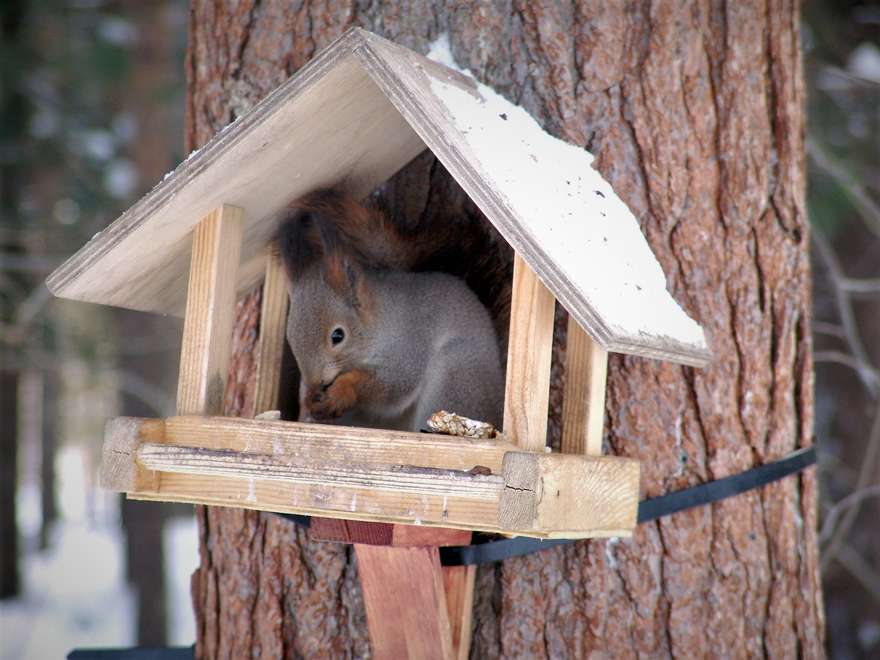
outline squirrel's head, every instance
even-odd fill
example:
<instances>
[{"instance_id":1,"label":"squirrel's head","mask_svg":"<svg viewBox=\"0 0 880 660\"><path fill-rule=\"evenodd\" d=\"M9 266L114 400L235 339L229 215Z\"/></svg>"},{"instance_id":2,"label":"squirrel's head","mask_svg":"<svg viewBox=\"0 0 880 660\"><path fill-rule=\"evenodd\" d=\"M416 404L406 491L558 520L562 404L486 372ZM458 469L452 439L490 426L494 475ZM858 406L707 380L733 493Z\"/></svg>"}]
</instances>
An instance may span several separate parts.
<instances>
[{"instance_id":1,"label":"squirrel's head","mask_svg":"<svg viewBox=\"0 0 880 660\"><path fill-rule=\"evenodd\" d=\"M372 297L364 283L365 272L355 263L342 262L341 266L345 281L334 283L323 265L316 265L303 273L299 279L289 284L290 308L287 330L287 339L301 371L301 405L307 412L316 413L317 406L339 377L356 370L363 371L374 346L373 330L375 323ZM335 415L312 414L319 419Z\"/></svg>"},{"instance_id":2,"label":"squirrel's head","mask_svg":"<svg viewBox=\"0 0 880 660\"><path fill-rule=\"evenodd\" d=\"M338 403L331 400L341 377L356 371L361 375L372 348L375 302L367 281L371 267L364 263L363 254L349 243L343 226L364 219L351 217L363 208L335 191L320 191L302 199L291 208L291 213L281 224L275 241L287 274L290 303L287 338L300 370L302 383L300 401L303 418L327 419L340 415Z\"/></svg>"}]
</instances>

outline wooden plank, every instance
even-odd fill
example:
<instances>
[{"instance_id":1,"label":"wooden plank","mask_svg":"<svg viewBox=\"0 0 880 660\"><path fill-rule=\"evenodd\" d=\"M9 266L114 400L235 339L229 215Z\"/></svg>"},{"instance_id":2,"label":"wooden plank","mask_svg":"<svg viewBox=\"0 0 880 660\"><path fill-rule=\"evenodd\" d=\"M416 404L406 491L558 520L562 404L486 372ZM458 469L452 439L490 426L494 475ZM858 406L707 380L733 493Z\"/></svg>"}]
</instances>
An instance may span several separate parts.
<instances>
[{"instance_id":1,"label":"wooden plank","mask_svg":"<svg viewBox=\"0 0 880 660\"><path fill-rule=\"evenodd\" d=\"M475 565L468 566L444 566L442 570L444 586L446 595L448 615L451 628L452 643L454 657L458 660L468 660L472 631L473 606L476 569Z\"/></svg>"},{"instance_id":2,"label":"wooden plank","mask_svg":"<svg viewBox=\"0 0 880 660\"><path fill-rule=\"evenodd\" d=\"M176 445L284 455L291 460L314 461L317 457L326 462L346 462L356 458L358 462L385 464L395 463L462 470L469 470L479 465L486 466L495 474L500 474L504 452L516 449L515 445L499 439L481 440L430 434L282 421L256 420L243 418L181 416L165 419L167 442Z\"/></svg>"},{"instance_id":3,"label":"wooden plank","mask_svg":"<svg viewBox=\"0 0 880 660\"><path fill-rule=\"evenodd\" d=\"M378 659L397 660L402 658L453 659L452 634L437 546L401 548L357 544L355 548L363 592L373 656Z\"/></svg>"},{"instance_id":4,"label":"wooden plank","mask_svg":"<svg viewBox=\"0 0 880 660\"><path fill-rule=\"evenodd\" d=\"M633 528L620 521L620 525L576 530L568 529L562 530L508 529L487 521L498 519L498 505L482 510L471 509L462 515L455 506L446 508L446 517L442 517L442 503L427 501L418 496L412 496L375 499L376 493L368 490L341 488L335 489L285 485L277 482L163 473L159 491L133 491L126 493L129 499L223 506L352 520L409 524L414 524L416 513L420 525L516 535L537 538L593 538L631 536ZM352 503L357 505L353 513L350 508ZM592 506L602 506L593 501Z\"/></svg>"},{"instance_id":5,"label":"wooden plank","mask_svg":"<svg viewBox=\"0 0 880 660\"><path fill-rule=\"evenodd\" d=\"M349 543L362 543L372 545L392 545L396 547L403 547L427 545L445 546L466 545L470 543L471 532L466 530L411 525L380 523L323 518L311 518L310 535L315 540Z\"/></svg>"},{"instance_id":6,"label":"wooden plank","mask_svg":"<svg viewBox=\"0 0 880 660\"><path fill-rule=\"evenodd\" d=\"M136 459L138 450L142 443L161 442L164 436L164 424L163 420L128 417L120 417L108 420L105 426L105 440L103 444L100 474L100 484L102 488L122 492L131 491L158 492L160 474L139 465Z\"/></svg>"},{"instance_id":7,"label":"wooden plank","mask_svg":"<svg viewBox=\"0 0 880 660\"><path fill-rule=\"evenodd\" d=\"M192 239L192 254L181 353L177 401L178 412L182 414L218 414L222 412L223 398L230 354L236 295L236 285L243 227L243 210L229 205L222 205L206 216L195 228Z\"/></svg>"},{"instance_id":8,"label":"wooden plank","mask_svg":"<svg viewBox=\"0 0 880 660\"><path fill-rule=\"evenodd\" d=\"M137 448L136 457L138 463L145 468L166 473L205 476L221 476L247 480L278 481L287 484L352 488L363 488L388 493L413 493L425 497L439 497L462 501L491 502L497 500L504 487L504 481L500 475L488 475L474 474L464 471L406 465L389 465L355 462L333 463L318 461L303 463L281 456L220 449L193 448L157 443L143 443Z\"/></svg>"},{"instance_id":9,"label":"wooden plank","mask_svg":"<svg viewBox=\"0 0 880 660\"><path fill-rule=\"evenodd\" d=\"M164 423L164 434L149 430L151 419L109 425L104 451L117 463L109 473L137 475L135 465L162 473L158 485L143 489L135 476L113 482L133 498L223 505L367 521L497 532L503 531L541 538L625 535L633 528L638 495L638 463L632 459L505 451L500 471L491 475L472 474L464 470L357 462L351 458L361 456L359 439L347 446L346 436L307 446L306 452L284 435L286 427L293 430L293 437L302 437L303 427L325 430L333 427L229 418L225 426L265 426L272 430L261 443L233 436L233 445L250 449L231 451L212 439L213 448L176 446L172 432L174 422L193 427L199 418L171 418ZM451 462L459 461L448 446L444 450L431 438L435 462L444 453ZM205 428L218 428L217 418L205 418ZM369 433L367 429L339 429L343 431ZM389 455L374 451L371 456Z\"/></svg>"},{"instance_id":10,"label":"wooden plank","mask_svg":"<svg viewBox=\"0 0 880 660\"><path fill-rule=\"evenodd\" d=\"M515 438L518 446L529 451L543 451L546 445L546 437L555 300L518 253L514 262L513 286L511 302L508 357L507 364L503 430L506 437Z\"/></svg>"},{"instance_id":11,"label":"wooden plank","mask_svg":"<svg viewBox=\"0 0 880 660\"><path fill-rule=\"evenodd\" d=\"M498 501L453 498L399 491L388 492L326 483L321 485L289 483L278 481L189 474L162 473L159 492L132 491L127 494L135 499L227 506L360 521L411 524L495 532L500 531L498 524ZM529 535L543 537L547 534L528 532Z\"/></svg>"},{"instance_id":12,"label":"wooden plank","mask_svg":"<svg viewBox=\"0 0 880 660\"><path fill-rule=\"evenodd\" d=\"M607 456L587 457L564 454L542 454L522 452L511 452L505 455L503 471L505 486L499 505L499 520L502 525L520 530L525 529L558 533L588 528L606 530L632 530L636 524L639 490L639 462L634 459Z\"/></svg>"},{"instance_id":13,"label":"wooden plank","mask_svg":"<svg viewBox=\"0 0 880 660\"><path fill-rule=\"evenodd\" d=\"M309 529L310 538L319 541L350 543L363 543L371 545L392 545L393 531L395 525L388 523L380 523L317 517L312 517Z\"/></svg>"},{"instance_id":14,"label":"wooden plank","mask_svg":"<svg viewBox=\"0 0 880 660\"><path fill-rule=\"evenodd\" d=\"M463 530L398 524L394 526L391 544L397 547L403 547L424 545L447 546L466 545L470 543L470 532Z\"/></svg>"},{"instance_id":15,"label":"wooden plank","mask_svg":"<svg viewBox=\"0 0 880 660\"><path fill-rule=\"evenodd\" d=\"M690 319L667 291L665 277L632 212L592 165L592 154L551 138L525 113L467 79L405 48L366 32L356 55L395 106L514 250L536 271L557 299L606 350L664 359L701 367L711 358L702 329Z\"/></svg>"},{"instance_id":16,"label":"wooden plank","mask_svg":"<svg viewBox=\"0 0 880 660\"><path fill-rule=\"evenodd\" d=\"M53 293L61 297L178 315L184 312L189 256L188 236L199 219L224 202L247 209L242 258L236 289L241 294L256 286L265 273L263 258L266 245L275 228L278 214L289 202L316 188L346 180L355 196L365 196L426 148L423 143L373 82L352 53L364 43L361 30L346 33L238 120L217 133L205 146L193 153L150 192L56 270L46 282Z\"/></svg>"},{"instance_id":17,"label":"wooden plank","mask_svg":"<svg viewBox=\"0 0 880 660\"><path fill-rule=\"evenodd\" d=\"M278 403L282 356L286 334L288 302L286 277L279 256L272 250L268 250L266 257L266 273L262 291L259 344L257 361L254 403L254 415L270 410L278 410Z\"/></svg>"},{"instance_id":18,"label":"wooden plank","mask_svg":"<svg viewBox=\"0 0 880 660\"><path fill-rule=\"evenodd\" d=\"M603 426L605 411L605 395L608 354L597 342L593 341L572 316L569 316L567 330L561 448L563 453L597 455L602 455Z\"/></svg>"}]
</instances>

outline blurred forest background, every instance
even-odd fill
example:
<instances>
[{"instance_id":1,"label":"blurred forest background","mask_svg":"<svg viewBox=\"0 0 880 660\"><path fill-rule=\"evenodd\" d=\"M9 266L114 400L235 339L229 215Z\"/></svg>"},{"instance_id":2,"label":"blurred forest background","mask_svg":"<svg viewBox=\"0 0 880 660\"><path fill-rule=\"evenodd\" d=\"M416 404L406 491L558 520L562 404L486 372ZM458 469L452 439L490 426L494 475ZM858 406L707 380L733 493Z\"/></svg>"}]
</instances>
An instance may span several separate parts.
<instances>
[{"instance_id":1,"label":"blurred forest background","mask_svg":"<svg viewBox=\"0 0 880 660\"><path fill-rule=\"evenodd\" d=\"M103 228L182 160L187 3L180 0L0 0L0 658L62 657L73 647L184 644L194 641L188 576L197 563L195 529L190 508L126 502L99 490L95 481L104 419L114 415L166 416L173 413L181 323L177 320L52 299L42 282L52 269ZM880 453L880 3L808 0L803 7L803 42L808 98L808 198L813 230L816 435L820 451L822 564L829 656L836 658L880 657Z\"/></svg>"}]
</instances>

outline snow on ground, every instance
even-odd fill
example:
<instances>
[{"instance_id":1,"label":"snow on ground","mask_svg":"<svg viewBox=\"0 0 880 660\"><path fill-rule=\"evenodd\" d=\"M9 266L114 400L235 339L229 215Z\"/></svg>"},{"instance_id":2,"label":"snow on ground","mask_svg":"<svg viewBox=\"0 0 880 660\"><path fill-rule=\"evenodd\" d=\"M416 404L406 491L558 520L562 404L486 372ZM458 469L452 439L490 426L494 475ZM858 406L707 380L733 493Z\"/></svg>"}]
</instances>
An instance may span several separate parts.
<instances>
[{"instance_id":1,"label":"snow on ground","mask_svg":"<svg viewBox=\"0 0 880 660\"><path fill-rule=\"evenodd\" d=\"M190 594L190 579L193 572L198 565L198 539L195 518L191 516L184 518L176 518L166 521L163 536L165 554L166 580L168 599L168 632L169 646L183 646L193 644L195 637L195 626Z\"/></svg>"},{"instance_id":2,"label":"snow on ground","mask_svg":"<svg viewBox=\"0 0 880 660\"><path fill-rule=\"evenodd\" d=\"M27 555L23 563L24 597L14 601L0 604L0 657L10 659L39 660L51 658L64 658L72 648L103 646L131 646L134 632L133 600L124 582L121 531L109 525L80 521L58 525L49 551Z\"/></svg>"},{"instance_id":3,"label":"snow on ground","mask_svg":"<svg viewBox=\"0 0 880 660\"><path fill-rule=\"evenodd\" d=\"M53 531L48 551L39 552L34 549L39 523L40 496L33 484L25 483L19 488L18 511L24 546L21 567L24 594L21 598L0 603L0 660L37 660L64 658L74 648L101 647L126 647L135 645L135 600L125 581L123 533L119 524L118 496L94 488L89 461L81 447L62 447L57 458L60 518ZM195 520L190 517L168 520L163 543L166 554L170 645L190 645L194 639L194 624L189 595L189 578L198 561Z\"/></svg>"}]
</instances>

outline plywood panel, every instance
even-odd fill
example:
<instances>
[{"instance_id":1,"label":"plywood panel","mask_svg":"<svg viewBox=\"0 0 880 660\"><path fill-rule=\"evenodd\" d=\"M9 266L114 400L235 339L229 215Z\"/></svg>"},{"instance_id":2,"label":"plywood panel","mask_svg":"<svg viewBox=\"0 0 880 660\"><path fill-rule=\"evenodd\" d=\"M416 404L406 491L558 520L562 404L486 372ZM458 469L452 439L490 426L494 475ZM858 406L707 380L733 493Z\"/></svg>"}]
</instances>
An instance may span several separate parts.
<instances>
[{"instance_id":1,"label":"plywood panel","mask_svg":"<svg viewBox=\"0 0 880 660\"><path fill-rule=\"evenodd\" d=\"M149 193L54 272L46 282L53 293L62 297L141 310L179 315L183 314L189 261L189 233L200 219L223 202L246 210L242 265L236 288L240 294L256 285L264 274L263 252L275 226L275 217L290 201L317 187L333 184L345 178L356 195L366 195L426 148L351 54L362 41L360 32L347 33L246 114L186 160Z\"/></svg>"},{"instance_id":2,"label":"plywood panel","mask_svg":"<svg viewBox=\"0 0 880 660\"><path fill-rule=\"evenodd\" d=\"M402 47L368 33L364 35L367 46L356 53L383 90L462 187L571 314L606 350L660 358L702 366L710 357L701 328L677 305L666 289L666 278L631 212L592 165L592 156L586 150L549 137L527 114L476 82Z\"/></svg>"},{"instance_id":3,"label":"plywood panel","mask_svg":"<svg viewBox=\"0 0 880 660\"><path fill-rule=\"evenodd\" d=\"M249 289L262 277L262 253L279 213L289 201L315 188L347 179L355 193L365 195L428 146L565 308L605 350L655 357L700 366L711 357L701 328L685 314L666 289L666 279L631 212L591 165L593 157L584 150L549 137L526 113L465 76L362 30L352 30L183 164L174 173L58 269L47 282L53 293L63 297L175 314L182 313L189 248L185 238L199 218L224 201L244 208L247 216L238 291Z\"/></svg>"}]
</instances>

